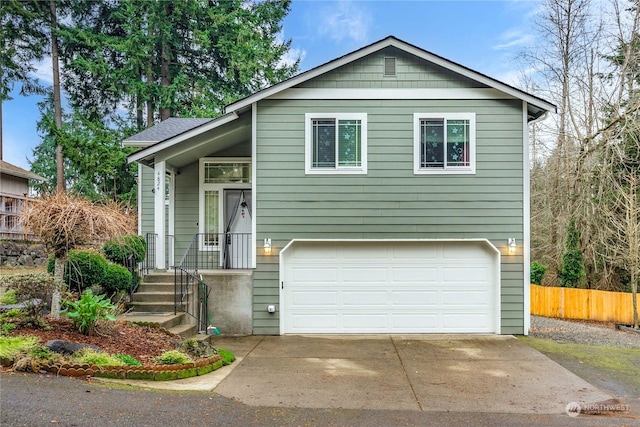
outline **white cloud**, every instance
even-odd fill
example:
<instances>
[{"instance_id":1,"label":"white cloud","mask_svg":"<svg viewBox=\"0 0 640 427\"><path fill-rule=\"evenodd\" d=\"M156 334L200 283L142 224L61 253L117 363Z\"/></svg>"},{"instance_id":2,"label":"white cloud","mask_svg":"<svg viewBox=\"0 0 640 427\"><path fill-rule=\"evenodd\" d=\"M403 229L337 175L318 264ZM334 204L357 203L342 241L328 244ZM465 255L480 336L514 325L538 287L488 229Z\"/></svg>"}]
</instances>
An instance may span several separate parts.
<instances>
[{"instance_id":1,"label":"white cloud","mask_svg":"<svg viewBox=\"0 0 640 427\"><path fill-rule=\"evenodd\" d=\"M365 42L368 38L368 33L371 27L373 20L371 14L361 5L353 1L346 0L342 0L337 2L330 2L331 6L324 7L320 12L318 18L318 30L320 35L327 36L337 42L341 42L346 39L359 44Z\"/></svg>"},{"instance_id":2,"label":"white cloud","mask_svg":"<svg viewBox=\"0 0 640 427\"><path fill-rule=\"evenodd\" d=\"M39 79L40 82L50 85L54 82L53 81L52 60L50 56L46 56L41 62L33 64L35 69L35 71L31 73L35 78Z\"/></svg>"},{"instance_id":3,"label":"white cloud","mask_svg":"<svg viewBox=\"0 0 640 427\"><path fill-rule=\"evenodd\" d=\"M517 28L519 29L510 29L499 36L500 43L493 46L493 50L506 50L515 47L525 46L529 44L533 41L534 37L531 33L525 30Z\"/></svg>"}]
</instances>

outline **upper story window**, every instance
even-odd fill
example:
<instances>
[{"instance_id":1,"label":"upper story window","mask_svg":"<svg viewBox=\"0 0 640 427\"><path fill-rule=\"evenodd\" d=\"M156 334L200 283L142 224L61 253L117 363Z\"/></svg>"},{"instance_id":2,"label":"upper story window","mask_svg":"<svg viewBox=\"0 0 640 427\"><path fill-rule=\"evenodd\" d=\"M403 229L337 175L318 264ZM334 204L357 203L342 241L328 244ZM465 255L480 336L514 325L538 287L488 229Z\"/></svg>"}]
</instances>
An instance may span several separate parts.
<instances>
[{"instance_id":1,"label":"upper story window","mask_svg":"<svg viewBox=\"0 0 640 427\"><path fill-rule=\"evenodd\" d=\"M447 113L443 114L423 113L414 113L414 174L475 174L475 113Z\"/></svg>"},{"instance_id":2,"label":"upper story window","mask_svg":"<svg viewBox=\"0 0 640 427\"><path fill-rule=\"evenodd\" d=\"M306 158L305 165L307 174L367 174L367 115L346 113L335 114L319 113L307 113L305 117L305 142Z\"/></svg>"}]
</instances>

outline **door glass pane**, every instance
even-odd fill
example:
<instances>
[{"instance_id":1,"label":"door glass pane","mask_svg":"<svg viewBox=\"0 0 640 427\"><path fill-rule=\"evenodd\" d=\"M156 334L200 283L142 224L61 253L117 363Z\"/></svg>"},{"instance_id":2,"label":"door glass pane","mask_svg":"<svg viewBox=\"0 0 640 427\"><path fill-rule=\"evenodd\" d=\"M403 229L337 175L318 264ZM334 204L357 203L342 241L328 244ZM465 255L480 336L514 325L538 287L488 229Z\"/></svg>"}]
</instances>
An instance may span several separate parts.
<instances>
[{"instance_id":1,"label":"door glass pane","mask_svg":"<svg viewBox=\"0 0 640 427\"><path fill-rule=\"evenodd\" d=\"M449 120L447 123L447 166L469 166L469 120Z\"/></svg>"},{"instance_id":2,"label":"door glass pane","mask_svg":"<svg viewBox=\"0 0 640 427\"><path fill-rule=\"evenodd\" d=\"M335 168L335 120L312 120L313 144L313 150L312 167L317 168Z\"/></svg>"},{"instance_id":3,"label":"door glass pane","mask_svg":"<svg viewBox=\"0 0 640 427\"><path fill-rule=\"evenodd\" d=\"M361 166L361 120L340 120L339 125L338 145L339 147L339 166Z\"/></svg>"},{"instance_id":4,"label":"door glass pane","mask_svg":"<svg viewBox=\"0 0 640 427\"><path fill-rule=\"evenodd\" d=\"M204 240L206 246L214 246L218 244L219 222L219 192L216 190L204 190L204 234L205 232Z\"/></svg>"},{"instance_id":5,"label":"door glass pane","mask_svg":"<svg viewBox=\"0 0 640 427\"><path fill-rule=\"evenodd\" d=\"M429 119L420 121L421 130L421 167L431 167L444 168L444 119Z\"/></svg>"}]
</instances>

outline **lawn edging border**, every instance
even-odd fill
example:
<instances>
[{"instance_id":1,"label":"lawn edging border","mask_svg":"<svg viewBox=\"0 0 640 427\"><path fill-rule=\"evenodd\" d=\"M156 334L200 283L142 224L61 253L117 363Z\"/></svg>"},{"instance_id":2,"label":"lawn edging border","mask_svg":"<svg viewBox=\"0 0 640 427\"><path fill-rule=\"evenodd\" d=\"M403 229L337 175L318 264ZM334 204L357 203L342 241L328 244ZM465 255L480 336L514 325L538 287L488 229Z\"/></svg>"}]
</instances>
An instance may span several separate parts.
<instances>
[{"instance_id":1,"label":"lawn edging border","mask_svg":"<svg viewBox=\"0 0 640 427\"><path fill-rule=\"evenodd\" d=\"M64 364L42 365L41 369L48 372L63 376L74 377L83 377L90 376L115 379L128 379L158 381L168 381L199 376L215 371L223 366L223 361L220 355L216 355L211 357L187 364L175 365L122 366L100 366L85 364L80 365L74 364Z\"/></svg>"}]
</instances>

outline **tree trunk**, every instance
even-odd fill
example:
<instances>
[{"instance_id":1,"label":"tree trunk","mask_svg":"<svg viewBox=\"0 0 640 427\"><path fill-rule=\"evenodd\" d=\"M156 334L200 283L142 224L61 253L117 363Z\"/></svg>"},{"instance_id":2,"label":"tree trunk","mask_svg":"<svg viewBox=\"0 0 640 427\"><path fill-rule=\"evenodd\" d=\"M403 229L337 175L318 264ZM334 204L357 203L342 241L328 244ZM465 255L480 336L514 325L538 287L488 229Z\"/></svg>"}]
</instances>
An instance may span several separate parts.
<instances>
[{"instance_id":1,"label":"tree trunk","mask_svg":"<svg viewBox=\"0 0 640 427\"><path fill-rule=\"evenodd\" d=\"M60 308L61 294L60 289L56 289L53 294L52 298L51 309L51 315L54 319L58 319L60 316ZM60 284L64 282L64 259L56 256L55 261L54 273L54 277L59 280Z\"/></svg>"},{"instance_id":2,"label":"tree trunk","mask_svg":"<svg viewBox=\"0 0 640 427\"><path fill-rule=\"evenodd\" d=\"M61 97L59 65L58 42L56 33L57 29L57 17L55 0L50 0L51 20L51 48L53 76L53 88L54 108L55 124L58 131L62 130L62 116ZM59 140L60 136L58 133L56 136L56 157L57 183L56 187L59 192L65 192L64 164L63 159L62 146Z\"/></svg>"}]
</instances>

